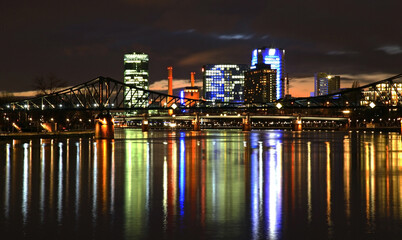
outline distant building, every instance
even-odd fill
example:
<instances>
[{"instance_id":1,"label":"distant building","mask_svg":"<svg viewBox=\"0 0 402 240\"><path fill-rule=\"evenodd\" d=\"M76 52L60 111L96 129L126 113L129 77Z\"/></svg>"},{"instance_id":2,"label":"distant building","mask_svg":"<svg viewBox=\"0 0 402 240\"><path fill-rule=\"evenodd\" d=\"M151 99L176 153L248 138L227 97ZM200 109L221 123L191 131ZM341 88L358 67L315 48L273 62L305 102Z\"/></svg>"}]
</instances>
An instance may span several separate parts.
<instances>
[{"instance_id":1,"label":"distant building","mask_svg":"<svg viewBox=\"0 0 402 240\"><path fill-rule=\"evenodd\" d=\"M191 86L189 87L185 87L181 94L182 95L181 98L184 98L198 100L200 99L200 93L199 88L195 86L195 72L191 72ZM194 103L190 105L191 107L192 105L193 107Z\"/></svg>"},{"instance_id":2,"label":"distant building","mask_svg":"<svg viewBox=\"0 0 402 240\"><path fill-rule=\"evenodd\" d=\"M277 88L277 82L276 78L277 76L277 72L275 69L271 69L270 65L262 63L256 64L256 68L250 70L245 73L245 77L244 98L246 104L265 103L272 102L276 100Z\"/></svg>"},{"instance_id":3,"label":"distant building","mask_svg":"<svg viewBox=\"0 0 402 240\"><path fill-rule=\"evenodd\" d=\"M325 95L338 92L340 91L340 76L333 76L326 73L320 72L319 73L315 73L314 88L314 95L317 96Z\"/></svg>"},{"instance_id":4,"label":"distant building","mask_svg":"<svg viewBox=\"0 0 402 240\"><path fill-rule=\"evenodd\" d=\"M135 52L131 54L124 54L124 83L130 85L147 90L149 89L149 74L148 70L149 58L147 54ZM132 93L127 87L125 90L125 95L124 104L126 107L130 107L135 104L135 105L139 105L147 107L148 105L148 98L144 91L137 91L136 93Z\"/></svg>"},{"instance_id":5,"label":"distant building","mask_svg":"<svg viewBox=\"0 0 402 240\"><path fill-rule=\"evenodd\" d=\"M284 98L285 92L285 50L277 48L271 48L264 47L258 48L253 50L252 55L251 65L250 70L256 69L258 63L270 64L271 69L275 69L277 73L276 80L276 99Z\"/></svg>"},{"instance_id":6,"label":"distant building","mask_svg":"<svg viewBox=\"0 0 402 240\"><path fill-rule=\"evenodd\" d=\"M336 93L337 92L341 91L340 84L340 76L333 76L329 75L328 78L328 94Z\"/></svg>"},{"instance_id":7,"label":"distant building","mask_svg":"<svg viewBox=\"0 0 402 240\"><path fill-rule=\"evenodd\" d=\"M360 102L361 105L365 106L369 106L371 104L369 103L383 102L391 106L398 106L399 100L399 96L402 91L402 83L396 83L392 84L386 83L380 83L382 84L378 84L374 87L370 87L365 90L362 91L362 98Z\"/></svg>"},{"instance_id":8,"label":"distant building","mask_svg":"<svg viewBox=\"0 0 402 240\"><path fill-rule=\"evenodd\" d=\"M209 64L204 66L203 67L203 80L204 98L213 102L214 103L239 103L244 101L244 96L243 92L244 88L244 74L248 69L248 65L244 64Z\"/></svg>"}]
</instances>

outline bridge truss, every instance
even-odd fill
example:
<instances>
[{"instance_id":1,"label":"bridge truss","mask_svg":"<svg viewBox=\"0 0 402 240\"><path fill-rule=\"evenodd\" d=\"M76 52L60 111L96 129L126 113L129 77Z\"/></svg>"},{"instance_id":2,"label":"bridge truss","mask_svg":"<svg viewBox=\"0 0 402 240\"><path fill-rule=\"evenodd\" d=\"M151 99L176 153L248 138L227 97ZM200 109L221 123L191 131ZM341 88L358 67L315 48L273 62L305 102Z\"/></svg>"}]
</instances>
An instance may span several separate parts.
<instances>
[{"instance_id":1,"label":"bridge truss","mask_svg":"<svg viewBox=\"0 0 402 240\"><path fill-rule=\"evenodd\" d=\"M359 87L351 88L331 94L313 97L295 98L286 98L278 100L276 103L270 105L271 107L275 106L277 107L280 102L280 107L293 109L298 108L352 108L379 107L398 108L402 106L402 74L399 74L392 77Z\"/></svg>"},{"instance_id":2,"label":"bridge truss","mask_svg":"<svg viewBox=\"0 0 402 240\"><path fill-rule=\"evenodd\" d=\"M203 104L204 100L199 100L179 97L153 91L135 87L110 78L103 77L99 77L90 81L50 94L28 99L13 102L0 105L0 110L7 111L7 110L20 111L47 110L74 110L79 111L116 110L145 110L155 109L196 108ZM142 96L138 99L134 98L133 96Z\"/></svg>"},{"instance_id":3,"label":"bridge truss","mask_svg":"<svg viewBox=\"0 0 402 240\"><path fill-rule=\"evenodd\" d=\"M402 107L402 73L392 77L356 88L351 88L335 93L315 97L293 98L284 98L271 103L247 105L241 104L215 104L199 99L193 99L183 98L153 91L139 88L118 81L110 78L100 77L79 85L72 87L50 94L0 105L0 111L20 111L43 110L63 110L86 111L113 110L129 111L130 110L150 110L154 109L159 110L176 108L183 109L197 109L201 111L216 110L214 111L237 110L241 111L266 110L288 110L287 113L299 109L328 109L335 108L339 109L352 108L357 109L362 108L385 107L398 109ZM142 95L138 100L132 96Z\"/></svg>"}]
</instances>

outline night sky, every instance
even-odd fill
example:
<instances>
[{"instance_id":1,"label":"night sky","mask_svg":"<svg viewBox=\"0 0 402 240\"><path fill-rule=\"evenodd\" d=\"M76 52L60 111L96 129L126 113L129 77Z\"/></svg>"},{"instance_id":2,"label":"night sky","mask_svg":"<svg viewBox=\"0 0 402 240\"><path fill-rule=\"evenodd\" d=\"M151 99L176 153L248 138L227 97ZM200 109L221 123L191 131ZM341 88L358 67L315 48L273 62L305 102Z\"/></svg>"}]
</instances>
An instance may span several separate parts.
<instances>
[{"instance_id":1,"label":"night sky","mask_svg":"<svg viewBox=\"0 0 402 240\"><path fill-rule=\"evenodd\" d=\"M291 79L291 94L295 96L308 96L313 89L313 74L322 71L341 76L341 87L350 87L354 80L359 80L361 84L379 80L402 72L402 0L341 0L333 1L313 0L243 1L205 0L201 1L185 0L129 0L101 1L12 1L1 0L0 7L0 71L1 91L25 91L33 89L33 79L38 76L53 74L72 86L102 76L108 76L118 80L123 79L123 55L134 51L148 53L150 57L150 81L152 89L159 90L165 88L167 75L166 66L173 66L174 87L182 87L190 77L191 70L197 72L196 79L201 84L201 65L212 63L241 63L250 64L252 49L264 46L286 49L286 69Z\"/></svg>"}]
</instances>

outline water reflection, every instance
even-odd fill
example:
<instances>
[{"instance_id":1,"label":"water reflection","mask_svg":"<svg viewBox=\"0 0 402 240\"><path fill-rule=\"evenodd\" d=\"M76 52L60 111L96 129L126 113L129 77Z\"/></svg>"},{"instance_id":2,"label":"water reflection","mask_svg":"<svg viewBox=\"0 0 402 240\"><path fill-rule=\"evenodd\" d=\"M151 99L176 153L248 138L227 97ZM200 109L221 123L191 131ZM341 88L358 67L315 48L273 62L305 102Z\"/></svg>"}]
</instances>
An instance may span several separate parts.
<instances>
[{"instance_id":1,"label":"water reflection","mask_svg":"<svg viewBox=\"0 0 402 240\"><path fill-rule=\"evenodd\" d=\"M216 238L233 239L284 239L300 237L324 239L331 238L353 239L356 235L365 238L394 238L402 233L398 224L402 222L402 144L400 135L393 133L292 132L274 131L254 131L247 133L236 131L172 132L143 132L129 129L116 134L122 138L113 141L85 139L41 139L5 141L0 143L0 197L0 231L18 238L32 237L47 238L67 237L98 239L102 238L145 239L185 239L189 238L206 239Z\"/></svg>"}]
</instances>

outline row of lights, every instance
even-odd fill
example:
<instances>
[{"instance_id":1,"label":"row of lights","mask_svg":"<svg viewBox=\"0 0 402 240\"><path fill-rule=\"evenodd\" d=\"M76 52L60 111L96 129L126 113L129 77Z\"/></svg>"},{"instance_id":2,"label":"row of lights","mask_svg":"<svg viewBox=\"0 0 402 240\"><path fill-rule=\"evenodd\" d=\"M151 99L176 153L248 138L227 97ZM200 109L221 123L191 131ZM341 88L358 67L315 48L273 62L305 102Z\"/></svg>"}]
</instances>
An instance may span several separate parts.
<instances>
[{"instance_id":1,"label":"row of lights","mask_svg":"<svg viewBox=\"0 0 402 240\"><path fill-rule=\"evenodd\" d=\"M104 104L105 107L113 107L116 105L113 103L111 104ZM29 109L31 105L27 104L26 103L23 107L23 108L28 109ZM84 106L80 104L76 104L77 109L78 108L81 107L85 107ZM96 103L92 105L95 107L97 107L100 105ZM56 107L52 104L48 105L49 106L51 106L51 108L55 108ZM63 108L63 105L61 104L58 105L59 108ZM46 106L46 105L41 105L41 107L43 110ZM11 108L11 105L6 105L6 108Z\"/></svg>"}]
</instances>

